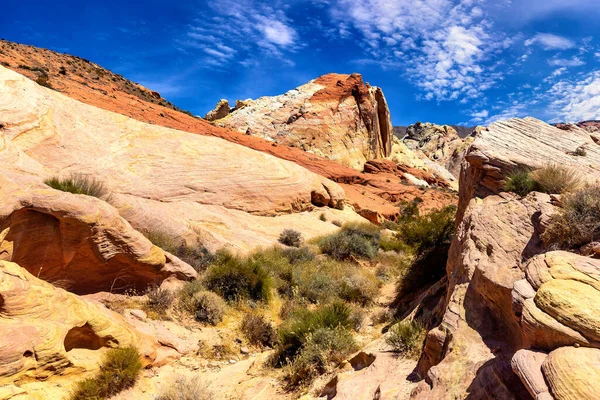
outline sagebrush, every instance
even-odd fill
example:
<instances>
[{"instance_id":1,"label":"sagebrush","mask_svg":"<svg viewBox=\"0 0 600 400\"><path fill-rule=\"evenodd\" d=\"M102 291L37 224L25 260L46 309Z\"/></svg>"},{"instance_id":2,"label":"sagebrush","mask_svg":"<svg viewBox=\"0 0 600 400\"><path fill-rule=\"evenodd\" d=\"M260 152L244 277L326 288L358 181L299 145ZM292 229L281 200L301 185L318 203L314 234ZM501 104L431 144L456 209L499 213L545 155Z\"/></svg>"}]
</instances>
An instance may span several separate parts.
<instances>
[{"instance_id":1,"label":"sagebrush","mask_svg":"<svg viewBox=\"0 0 600 400\"><path fill-rule=\"evenodd\" d=\"M44 183L54 189L75 194L82 194L103 199L107 197L109 192L105 184L93 177L88 175L74 173L66 178L53 177L45 180Z\"/></svg>"}]
</instances>

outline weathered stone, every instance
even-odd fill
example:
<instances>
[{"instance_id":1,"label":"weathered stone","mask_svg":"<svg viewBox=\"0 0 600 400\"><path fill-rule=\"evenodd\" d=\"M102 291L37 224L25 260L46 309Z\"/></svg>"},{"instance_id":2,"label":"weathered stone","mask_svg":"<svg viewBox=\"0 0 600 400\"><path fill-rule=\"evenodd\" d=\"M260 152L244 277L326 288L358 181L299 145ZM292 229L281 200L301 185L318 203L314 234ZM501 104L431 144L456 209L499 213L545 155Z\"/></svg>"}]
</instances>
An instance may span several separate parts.
<instances>
[{"instance_id":1,"label":"weathered stone","mask_svg":"<svg viewBox=\"0 0 600 400\"><path fill-rule=\"evenodd\" d=\"M597 399L600 391L600 350L588 348L562 347L550 353L542 365L542 370L551 392L556 400L590 400Z\"/></svg>"}]
</instances>

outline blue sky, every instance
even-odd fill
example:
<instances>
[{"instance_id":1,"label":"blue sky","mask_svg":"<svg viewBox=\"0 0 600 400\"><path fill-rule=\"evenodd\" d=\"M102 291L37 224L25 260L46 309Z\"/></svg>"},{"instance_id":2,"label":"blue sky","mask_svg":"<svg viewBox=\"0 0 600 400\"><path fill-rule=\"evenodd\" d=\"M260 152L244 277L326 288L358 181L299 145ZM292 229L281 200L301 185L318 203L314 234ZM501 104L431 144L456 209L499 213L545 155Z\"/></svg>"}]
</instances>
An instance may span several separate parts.
<instances>
[{"instance_id":1,"label":"blue sky","mask_svg":"<svg viewBox=\"0 0 600 400\"><path fill-rule=\"evenodd\" d=\"M390 107L394 125L406 125L419 120L451 124L486 124L502 118L530 115L550 122L600 119L600 8L597 0L319 0L266 1L252 0L192 1L127 0L90 2L66 0L50 2L4 0L0 36L8 40L39 46L84 57L159 92L171 102L202 116L222 97L232 101L282 93L327 72L362 73L365 81L383 88Z\"/></svg>"}]
</instances>

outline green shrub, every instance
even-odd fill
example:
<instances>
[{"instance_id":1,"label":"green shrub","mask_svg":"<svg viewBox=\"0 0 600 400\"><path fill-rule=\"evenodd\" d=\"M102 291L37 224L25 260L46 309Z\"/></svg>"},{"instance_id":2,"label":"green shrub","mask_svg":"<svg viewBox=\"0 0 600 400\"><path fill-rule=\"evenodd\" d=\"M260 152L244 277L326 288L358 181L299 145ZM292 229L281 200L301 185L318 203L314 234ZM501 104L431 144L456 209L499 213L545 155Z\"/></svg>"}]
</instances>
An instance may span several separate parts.
<instances>
[{"instance_id":1,"label":"green shrub","mask_svg":"<svg viewBox=\"0 0 600 400\"><path fill-rule=\"evenodd\" d=\"M301 233L295 230L289 229L285 229L280 235L278 241L283 244L287 246L294 247L300 247L302 243L302 237Z\"/></svg>"},{"instance_id":2,"label":"green shrub","mask_svg":"<svg viewBox=\"0 0 600 400\"><path fill-rule=\"evenodd\" d=\"M422 324L418 321L409 321L398 322L391 327L386 338L386 343L392 347L393 351L402 354L413 357L417 356L421 349L425 336L425 330Z\"/></svg>"},{"instance_id":3,"label":"green shrub","mask_svg":"<svg viewBox=\"0 0 600 400\"><path fill-rule=\"evenodd\" d=\"M374 259L377 254L379 239L379 228L371 224L351 224L343 226L342 231L324 238L318 243L321 252L329 255L337 260L345 260L355 258L370 259Z\"/></svg>"},{"instance_id":4,"label":"green shrub","mask_svg":"<svg viewBox=\"0 0 600 400\"><path fill-rule=\"evenodd\" d=\"M319 217L320 221L326 222L327 220L327 218L325 214L323 213L321 213Z\"/></svg>"},{"instance_id":5,"label":"green shrub","mask_svg":"<svg viewBox=\"0 0 600 400\"><path fill-rule=\"evenodd\" d=\"M557 164L549 164L534 171L524 169L518 170L508 175L504 183L504 190L515 193L521 196L524 196L531 192L536 191L551 194L558 194L572 191L581 186L581 178L579 174L576 170Z\"/></svg>"},{"instance_id":6,"label":"green shrub","mask_svg":"<svg viewBox=\"0 0 600 400\"><path fill-rule=\"evenodd\" d=\"M581 178L579 174L576 170L556 164L549 164L535 171L531 174L536 183L538 191L550 194L557 194L574 191L581 186Z\"/></svg>"},{"instance_id":7,"label":"green shrub","mask_svg":"<svg viewBox=\"0 0 600 400\"><path fill-rule=\"evenodd\" d=\"M508 192L512 192L518 194L516 195L524 196L533 191L537 190L537 184L531 175L531 171L524 169L520 169L514 171L509 174L505 180L503 185L503 189Z\"/></svg>"},{"instance_id":8,"label":"green shrub","mask_svg":"<svg viewBox=\"0 0 600 400\"><path fill-rule=\"evenodd\" d=\"M213 400L215 397L210 389L209 385L198 377L179 376L165 383L156 400Z\"/></svg>"},{"instance_id":9,"label":"green shrub","mask_svg":"<svg viewBox=\"0 0 600 400\"><path fill-rule=\"evenodd\" d=\"M205 290L205 289L201 281L197 280L193 280L185 283L179 292L179 304L182 309L186 311L191 313L195 313L195 308L194 295L199 292Z\"/></svg>"},{"instance_id":10,"label":"green shrub","mask_svg":"<svg viewBox=\"0 0 600 400\"><path fill-rule=\"evenodd\" d=\"M213 263L216 255L203 246L192 247L186 246L179 246L174 250L173 254L194 268L197 272L201 272L207 269L209 265Z\"/></svg>"},{"instance_id":11,"label":"green shrub","mask_svg":"<svg viewBox=\"0 0 600 400\"><path fill-rule=\"evenodd\" d=\"M74 391L71 396L71 400L89 400L106 399L134 385L142 368L139 351L133 347L109 349L102 359L102 363L100 369L100 373L95 377L78 382Z\"/></svg>"},{"instance_id":12,"label":"green shrub","mask_svg":"<svg viewBox=\"0 0 600 400\"><path fill-rule=\"evenodd\" d=\"M270 322L266 321L262 315L254 314L251 313L246 315L242 321L241 330L245 337L251 344L269 347L273 347L278 341L277 333Z\"/></svg>"},{"instance_id":13,"label":"green shrub","mask_svg":"<svg viewBox=\"0 0 600 400\"><path fill-rule=\"evenodd\" d=\"M281 250L283 256L287 258L290 264L295 265L305 262L313 261L316 255L307 247L302 247L300 248L286 248Z\"/></svg>"},{"instance_id":14,"label":"green shrub","mask_svg":"<svg viewBox=\"0 0 600 400\"><path fill-rule=\"evenodd\" d=\"M197 321L210 324L215 325L222 321L226 309L226 305L223 299L216 294L209 291L200 291L194 294L193 298L194 316Z\"/></svg>"},{"instance_id":15,"label":"green shrub","mask_svg":"<svg viewBox=\"0 0 600 400\"><path fill-rule=\"evenodd\" d=\"M93 177L86 175L73 173L67 178L61 179L57 177L53 177L44 181L45 184L55 189L76 194L82 194L104 199L108 194L108 190L104 184Z\"/></svg>"},{"instance_id":16,"label":"green shrub","mask_svg":"<svg viewBox=\"0 0 600 400\"><path fill-rule=\"evenodd\" d=\"M288 320L283 323L279 330L279 345L275 357L275 366L281 366L295 358L304 345L310 340L311 334L320 329L337 329L346 330L352 327L351 308L342 302L335 302L329 305L321 307L315 310L301 309L291 313Z\"/></svg>"},{"instance_id":17,"label":"green shrub","mask_svg":"<svg viewBox=\"0 0 600 400\"><path fill-rule=\"evenodd\" d=\"M455 222L456 206L452 205L439 210L432 211L425 215L419 215L400 225L398 231L398 237L407 245L415 249L417 253L421 253L425 252L451 240L455 230Z\"/></svg>"},{"instance_id":18,"label":"green shrub","mask_svg":"<svg viewBox=\"0 0 600 400\"><path fill-rule=\"evenodd\" d=\"M340 281L339 296L341 299L364 306L371 304L376 298L379 292L379 286L377 278L372 273L365 269L358 267L352 273L342 277Z\"/></svg>"},{"instance_id":19,"label":"green shrub","mask_svg":"<svg viewBox=\"0 0 600 400\"><path fill-rule=\"evenodd\" d=\"M542 239L547 247L553 249L571 249L600 239L600 185L587 186L573 193L563 195L562 199L563 207L559 212L551 217L549 225L542 235Z\"/></svg>"},{"instance_id":20,"label":"green shrub","mask_svg":"<svg viewBox=\"0 0 600 400\"><path fill-rule=\"evenodd\" d=\"M339 328L319 328L307 336L306 342L300 352L293 360L286 372L285 379L289 388L294 388L300 385L306 385L319 376L326 372L329 363L339 363L344 360L344 357L356 349L356 344L351 334L347 329Z\"/></svg>"},{"instance_id":21,"label":"green shrub","mask_svg":"<svg viewBox=\"0 0 600 400\"><path fill-rule=\"evenodd\" d=\"M254 262L250 262L243 258L235 256L225 250L217 253L215 261L208 269L204 278L204 283L208 289L217 293L229 301L233 301L246 299L268 301L270 297L270 293L272 286L272 281L269 273L260 263Z\"/></svg>"},{"instance_id":22,"label":"green shrub","mask_svg":"<svg viewBox=\"0 0 600 400\"><path fill-rule=\"evenodd\" d=\"M146 308L156 313L160 316L164 316L170 307L173 302L174 297L170 291L158 287L154 287L148 291L146 295L147 295L148 299L145 304Z\"/></svg>"}]
</instances>

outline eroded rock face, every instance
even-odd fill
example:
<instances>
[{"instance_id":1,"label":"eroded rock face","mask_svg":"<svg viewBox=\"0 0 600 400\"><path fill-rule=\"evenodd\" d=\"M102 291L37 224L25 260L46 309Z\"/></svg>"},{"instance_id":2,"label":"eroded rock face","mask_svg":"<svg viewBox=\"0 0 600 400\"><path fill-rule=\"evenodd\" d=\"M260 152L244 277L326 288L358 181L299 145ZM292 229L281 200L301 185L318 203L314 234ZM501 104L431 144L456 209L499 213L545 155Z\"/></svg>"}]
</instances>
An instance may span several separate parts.
<instances>
[{"instance_id":1,"label":"eroded rock face","mask_svg":"<svg viewBox=\"0 0 600 400\"><path fill-rule=\"evenodd\" d=\"M476 394L476 398L491 398L502 399L517 398L527 391L510 367L511 359L516 350L524 347L525 339L518 319L513 312L513 287L515 282L523 279L525 275L523 262L544 250L540 241L538 220L540 215L552 212L549 196L535 193L520 201L511 195L487 197L483 200L474 199L467 208L450 250L447 268L449 287L445 302L441 305L445 311L441 325L428 333L423 355L419 361L418 372L426 381L414 397L420 399L465 398L468 393Z\"/></svg>"},{"instance_id":2,"label":"eroded rock face","mask_svg":"<svg viewBox=\"0 0 600 400\"><path fill-rule=\"evenodd\" d=\"M446 125L438 125L430 123L421 123L419 122L408 127L403 142L408 148L425 158L434 162L446 169L457 179L460 172L460 167L467 149L475 139L472 136L462 139L453 127Z\"/></svg>"},{"instance_id":3,"label":"eroded rock face","mask_svg":"<svg viewBox=\"0 0 600 400\"><path fill-rule=\"evenodd\" d=\"M194 279L198 274L186 263L171 263L160 248L156 247L119 215L117 211L108 204L96 198L48 189L29 189L0 176L0 260L15 262L36 276L75 293L82 294L104 291L122 292L127 289L144 290L149 286L158 284L171 275L181 279Z\"/></svg>"},{"instance_id":4,"label":"eroded rock face","mask_svg":"<svg viewBox=\"0 0 600 400\"><path fill-rule=\"evenodd\" d=\"M153 338L137 331L119 315L98 304L83 299L39 279L14 263L0 260L0 386L7 384L17 384L33 379L43 380L55 375L65 375L83 370L71 357L71 351L82 349L97 351L105 347L136 346L144 358L146 363L153 363L159 344Z\"/></svg>"},{"instance_id":5,"label":"eroded rock face","mask_svg":"<svg viewBox=\"0 0 600 400\"><path fill-rule=\"evenodd\" d=\"M465 157L466 162L460 177L461 184L458 217L474 196L482 197L500 192L505 178L510 171L520 168L537 168L549 163L555 163L573 168L585 179L596 180L600 171L600 146L595 143L590 133L585 130L572 125L570 130L566 131L529 117L522 119L513 119L497 122L480 131ZM575 156L576 150L582 146L586 149L586 156Z\"/></svg>"},{"instance_id":6,"label":"eroded rock face","mask_svg":"<svg viewBox=\"0 0 600 400\"><path fill-rule=\"evenodd\" d=\"M217 125L243 133L268 139L276 143L296 147L330 159L354 168L361 169L365 161L390 155L392 146L393 130L387 103L381 89L364 83L360 75L327 74L282 95L271 97L263 97L253 101L246 100L242 107L234 109L227 117L213 119Z\"/></svg>"},{"instance_id":7,"label":"eroded rock face","mask_svg":"<svg viewBox=\"0 0 600 400\"><path fill-rule=\"evenodd\" d=\"M0 111L4 124L0 157L5 175L17 182L42 188L44 178L57 175L66 176L71 172L89 174L104 182L111 192L110 202L138 229L166 231L173 236L184 239L191 245L200 240L213 250L228 244L236 249L244 251L274 243L282 230L293 226L308 238L333 232L338 228L331 224L318 225L318 214L308 212L318 206L343 209L345 196L340 186L295 164L218 138L196 135L147 124L83 104L40 86L11 71L0 67ZM349 210L339 212L335 219L344 220L361 218Z\"/></svg>"}]
</instances>

